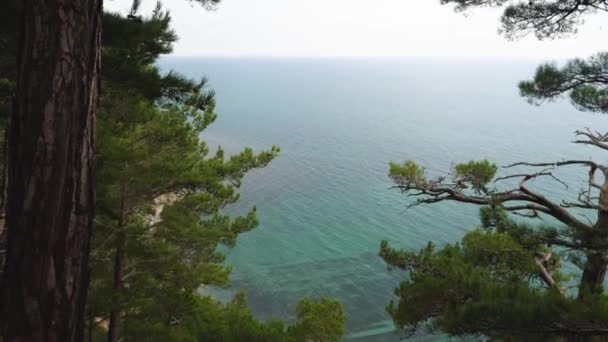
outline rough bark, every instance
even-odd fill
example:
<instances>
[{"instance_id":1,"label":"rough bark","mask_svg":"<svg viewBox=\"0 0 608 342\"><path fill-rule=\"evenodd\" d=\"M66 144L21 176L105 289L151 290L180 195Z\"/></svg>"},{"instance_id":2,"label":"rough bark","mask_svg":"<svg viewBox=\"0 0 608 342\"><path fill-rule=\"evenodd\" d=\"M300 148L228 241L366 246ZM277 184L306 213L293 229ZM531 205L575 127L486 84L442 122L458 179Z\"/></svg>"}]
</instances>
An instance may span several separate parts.
<instances>
[{"instance_id":1,"label":"rough bark","mask_svg":"<svg viewBox=\"0 0 608 342\"><path fill-rule=\"evenodd\" d=\"M608 266L608 253L602 248L597 250L588 252L586 256L586 260L581 278L579 289L579 298L583 298L587 294L599 294L603 292L604 288L604 282ZM608 245L608 211L605 209L608 208L608 178L600 188L600 194L598 204L598 218L593 228L593 234L587 237L588 242L593 243L597 243L604 245Z\"/></svg>"},{"instance_id":2,"label":"rough bark","mask_svg":"<svg viewBox=\"0 0 608 342\"><path fill-rule=\"evenodd\" d=\"M603 253L589 253L586 257L587 259L585 263L579 289L579 298L583 298L587 294L601 294L603 291L606 272L608 265L608 257Z\"/></svg>"},{"instance_id":3,"label":"rough bark","mask_svg":"<svg viewBox=\"0 0 608 342\"><path fill-rule=\"evenodd\" d=\"M7 234L7 260L0 293L1 308L0 313L3 341L83 341L84 314L89 276L89 257L91 230L94 216L94 128L99 89L100 43L102 0L24 0L19 35L16 100L13 114L10 120L8 138L9 143L6 222Z\"/></svg>"}]
</instances>

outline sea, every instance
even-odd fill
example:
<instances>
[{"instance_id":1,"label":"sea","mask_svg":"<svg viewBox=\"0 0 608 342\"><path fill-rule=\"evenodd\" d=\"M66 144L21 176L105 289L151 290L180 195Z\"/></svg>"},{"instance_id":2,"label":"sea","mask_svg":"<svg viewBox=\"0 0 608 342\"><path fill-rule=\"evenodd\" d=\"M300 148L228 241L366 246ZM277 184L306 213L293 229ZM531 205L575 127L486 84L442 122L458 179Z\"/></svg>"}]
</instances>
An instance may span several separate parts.
<instances>
[{"instance_id":1,"label":"sea","mask_svg":"<svg viewBox=\"0 0 608 342\"><path fill-rule=\"evenodd\" d=\"M572 143L575 130L588 128L608 132L608 115L578 111L566 98L536 105L519 96L518 81L531 79L540 61L428 58L238 58L166 57L157 62L162 71L174 70L194 79L205 77L216 94L218 119L200 137L214 148L220 146L231 155L249 146L259 151L278 145L282 152L268 167L247 173L240 190L240 201L226 210L234 216L256 207L260 223L257 228L240 236L235 247L226 250L227 262L232 268L232 284L229 289L213 290L215 296L228 296L243 290L255 315L261 319L294 320L296 303L303 297L328 297L341 300L347 317L345 341L398 341L400 336L385 308L394 297L394 288L408 276L399 270L389 270L378 254L381 240L388 240L392 246L415 251L432 241L438 246L459 241L467 232L479 226L478 206L449 202L405 209L412 200L393 189L388 174L388 162L413 160L425 167L429 177L446 175L455 163L487 158L500 166L519 161L551 162L569 159L592 159L603 163L607 156L589 147ZM551 179L533 181L529 186L556 200L569 199L585 185L586 171L577 167L568 167L556 173L569 187ZM441 335L420 332L411 337L414 341L443 340ZM593 219L591 213L578 212L582 219ZM522 171L499 168L499 174ZM495 185L509 188L515 184Z\"/></svg>"}]
</instances>

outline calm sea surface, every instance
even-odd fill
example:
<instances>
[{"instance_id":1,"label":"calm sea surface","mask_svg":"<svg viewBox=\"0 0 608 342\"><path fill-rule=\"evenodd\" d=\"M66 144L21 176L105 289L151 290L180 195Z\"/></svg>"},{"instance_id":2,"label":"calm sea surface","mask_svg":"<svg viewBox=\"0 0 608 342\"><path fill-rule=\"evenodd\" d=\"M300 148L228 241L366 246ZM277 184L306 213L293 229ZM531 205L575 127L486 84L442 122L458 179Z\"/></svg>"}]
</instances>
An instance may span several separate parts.
<instances>
[{"instance_id":1,"label":"calm sea surface","mask_svg":"<svg viewBox=\"0 0 608 342\"><path fill-rule=\"evenodd\" d=\"M228 252L228 262L233 268L233 288L245 291L254 312L261 318L291 319L298 299L305 296L326 296L342 300L348 317L346 337L361 340L396 341L392 323L384 310L404 273L388 271L377 254L381 240L388 240L395 246L418 249L430 239L439 244L458 241L468 230L478 226L477 208L457 203L445 203L403 211L409 200L389 189L388 162L412 159L427 167L429 174L442 175L454 162L488 158L502 165L517 161L552 161L577 158L605 161L605 157L591 148L571 144L574 130L586 127L608 131L608 116L578 112L565 101L532 106L518 96L517 82L533 75L537 62L370 59L366 60L316 59L229 59L165 58L159 64L163 70L173 69L193 78L206 76L217 93L219 120L201 136L212 146L220 145L228 152L233 153L248 145L261 151L275 144L281 147L281 155L268 167L247 175L241 190L241 202L229 210L237 214L257 205L260 226L240 237L236 247ZM570 193L576 193L583 183L586 172L575 168L562 171L560 176L571 183ZM566 192L562 184L538 180L532 186L555 198L563 198ZM434 338L420 335L419 340Z\"/></svg>"}]
</instances>

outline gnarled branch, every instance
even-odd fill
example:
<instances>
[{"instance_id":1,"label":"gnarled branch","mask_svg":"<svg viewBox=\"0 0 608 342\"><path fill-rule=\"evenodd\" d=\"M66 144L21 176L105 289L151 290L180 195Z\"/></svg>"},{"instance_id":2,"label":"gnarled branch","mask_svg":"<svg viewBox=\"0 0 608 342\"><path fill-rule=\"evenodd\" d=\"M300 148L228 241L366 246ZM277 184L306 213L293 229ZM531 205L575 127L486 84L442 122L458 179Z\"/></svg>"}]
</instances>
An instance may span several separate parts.
<instances>
[{"instance_id":1,"label":"gnarled branch","mask_svg":"<svg viewBox=\"0 0 608 342\"><path fill-rule=\"evenodd\" d=\"M479 205L488 205L503 204L513 202L528 202L524 205L506 206L507 211L516 212L522 210L530 210L547 214L555 218L561 222L578 230L589 231L592 227L578 219L559 204L528 188L525 183L530 180L543 176L552 175L548 172L544 171L539 173L525 174L520 174L498 178L497 180L516 177L521 178L518 188L507 191L489 191L479 195L470 194L466 191L469 187L466 182L461 179L455 179L454 182L444 183L445 176L432 181L420 182L411 182L406 177L397 175L392 177L396 184L395 188L404 193L417 197L416 201L408 205L407 209L419 205L437 203L443 201L454 201ZM586 161L565 161L557 163L544 163L532 164L520 163L512 164L506 167L519 165L540 166L556 166L578 164L590 165L595 168L599 167L594 163Z\"/></svg>"}]
</instances>

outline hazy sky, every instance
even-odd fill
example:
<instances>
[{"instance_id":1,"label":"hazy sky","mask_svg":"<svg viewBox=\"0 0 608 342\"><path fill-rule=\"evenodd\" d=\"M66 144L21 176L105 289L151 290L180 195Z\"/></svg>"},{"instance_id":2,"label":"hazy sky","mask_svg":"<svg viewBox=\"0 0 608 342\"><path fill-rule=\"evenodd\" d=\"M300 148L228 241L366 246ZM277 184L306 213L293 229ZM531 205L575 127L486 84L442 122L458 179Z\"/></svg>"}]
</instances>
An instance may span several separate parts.
<instances>
[{"instance_id":1,"label":"hazy sky","mask_svg":"<svg viewBox=\"0 0 608 342\"><path fill-rule=\"evenodd\" d=\"M164 7L171 10L173 25L180 39L175 46L174 54L182 56L221 56L326 57L338 56L361 57L418 56L480 58L488 57L509 58L558 58L589 55L604 48L608 27L603 25L608 17L597 15L589 19L574 38L539 42L533 36L511 43L497 33L500 11L493 9L475 9L465 14L455 13L450 6L441 6L437 0L223 0L217 9L210 12L186 0L163 0ZM127 12L132 0L106 0L104 4L107 10ZM155 0L143 0L141 13L146 14L155 4Z\"/></svg>"}]
</instances>

